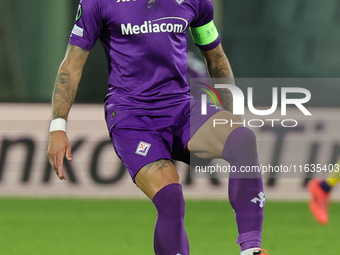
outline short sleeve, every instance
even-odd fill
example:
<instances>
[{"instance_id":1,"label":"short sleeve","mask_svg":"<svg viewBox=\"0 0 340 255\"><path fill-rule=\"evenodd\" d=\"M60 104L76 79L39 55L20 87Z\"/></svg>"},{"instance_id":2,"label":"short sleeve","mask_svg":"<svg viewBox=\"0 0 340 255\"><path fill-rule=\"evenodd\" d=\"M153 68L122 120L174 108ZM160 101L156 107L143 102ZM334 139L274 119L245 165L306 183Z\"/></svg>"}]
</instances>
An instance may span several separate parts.
<instances>
[{"instance_id":1,"label":"short sleeve","mask_svg":"<svg viewBox=\"0 0 340 255\"><path fill-rule=\"evenodd\" d=\"M81 0L79 4L78 9L76 16L75 23L70 36L69 44L78 46L88 51L90 51L94 46L101 33L103 25L102 22L100 7L97 0Z\"/></svg>"},{"instance_id":2,"label":"short sleeve","mask_svg":"<svg viewBox=\"0 0 340 255\"><path fill-rule=\"evenodd\" d=\"M196 16L192 22L191 23L191 27L199 27L204 25L208 23L214 19L214 9L213 4L211 0L197 0L198 3L196 11Z\"/></svg>"},{"instance_id":3,"label":"short sleeve","mask_svg":"<svg viewBox=\"0 0 340 255\"><path fill-rule=\"evenodd\" d=\"M214 16L214 9L213 4L211 0L197 0L198 2L196 13L196 16L190 25L192 34L196 45L203 50L207 51L215 48L221 43L221 39L215 26L213 22ZM196 39L200 37L205 38L205 40L199 40L202 42L198 43Z\"/></svg>"}]
</instances>

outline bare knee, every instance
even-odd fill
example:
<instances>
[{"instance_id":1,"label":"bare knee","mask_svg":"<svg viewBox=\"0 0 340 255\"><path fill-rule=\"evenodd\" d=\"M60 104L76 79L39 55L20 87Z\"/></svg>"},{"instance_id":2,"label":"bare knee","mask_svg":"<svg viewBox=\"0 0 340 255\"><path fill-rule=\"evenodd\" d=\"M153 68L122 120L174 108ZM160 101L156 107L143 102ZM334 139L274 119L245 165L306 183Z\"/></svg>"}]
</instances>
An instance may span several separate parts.
<instances>
[{"instance_id":1,"label":"bare knee","mask_svg":"<svg viewBox=\"0 0 340 255\"><path fill-rule=\"evenodd\" d=\"M226 111L220 111L214 115L206 122L202 125L189 142L188 145L189 150L193 153L198 157L203 158L212 158L221 157L224 146L229 135L232 131L240 126L239 124L235 124L231 125L231 119L235 123L240 121L237 117ZM217 119L223 119L228 120L228 123L223 125L215 125L213 121Z\"/></svg>"},{"instance_id":2,"label":"bare knee","mask_svg":"<svg viewBox=\"0 0 340 255\"><path fill-rule=\"evenodd\" d=\"M179 183L179 177L176 169L171 160L161 159L150 163L145 166L139 171L135 177L136 185L152 200L156 193L164 187L170 184L175 183Z\"/></svg>"}]
</instances>

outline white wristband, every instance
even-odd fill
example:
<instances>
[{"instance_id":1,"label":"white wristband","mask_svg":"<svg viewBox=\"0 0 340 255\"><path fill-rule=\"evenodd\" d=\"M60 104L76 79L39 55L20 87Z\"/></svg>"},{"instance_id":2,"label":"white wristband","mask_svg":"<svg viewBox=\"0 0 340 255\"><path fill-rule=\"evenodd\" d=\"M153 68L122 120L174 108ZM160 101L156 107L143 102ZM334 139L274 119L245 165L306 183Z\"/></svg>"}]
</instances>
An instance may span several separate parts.
<instances>
[{"instance_id":1,"label":"white wristband","mask_svg":"<svg viewBox=\"0 0 340 255\"><path fill-rule=\"evenodd\" d=\"M53 120L52 119L50 126L50 132L57 131L62 131L66 132L66 120L62 118L58 118Z\"/></svg>"}]
</instances>

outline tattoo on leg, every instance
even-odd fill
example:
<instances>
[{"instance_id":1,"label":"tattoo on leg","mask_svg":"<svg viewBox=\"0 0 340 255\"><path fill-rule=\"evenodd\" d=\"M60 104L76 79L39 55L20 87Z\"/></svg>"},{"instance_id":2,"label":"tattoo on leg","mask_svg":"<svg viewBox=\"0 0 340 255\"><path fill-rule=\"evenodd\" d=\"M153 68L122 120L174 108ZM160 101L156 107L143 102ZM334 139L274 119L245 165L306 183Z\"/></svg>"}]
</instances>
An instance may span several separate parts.
<instances>
[{"instance_id":1,"label":"tattoo on leg","mask_svg":"<svg viewBox=\"0 0 340 255\"><path fill-rule=\"evenodd\" d=\"M152 168L154 168L154 173L160 170L162 170L169 167L169 164L172 162L169 160L162 159L154 162L152 162L150 163L145 166L144 165L145 171L146 172L147 172Z\"/></svg>"}]
</instances>

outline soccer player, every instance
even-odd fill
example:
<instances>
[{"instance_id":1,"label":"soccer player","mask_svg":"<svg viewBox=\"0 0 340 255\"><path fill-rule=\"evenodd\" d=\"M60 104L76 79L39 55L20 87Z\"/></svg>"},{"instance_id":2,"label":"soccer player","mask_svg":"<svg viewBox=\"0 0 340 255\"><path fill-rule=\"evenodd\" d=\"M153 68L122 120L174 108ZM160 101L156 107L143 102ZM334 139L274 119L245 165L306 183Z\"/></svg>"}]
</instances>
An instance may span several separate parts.
<instances>
[{"instance_id":1,"label":"soccer player","mask_svg":"<svg viewBox=\"0 0 340 255\"><path fill-rule=\"evenodd\" d=\"M156 255L189 255L189 245L184 223L185 203L177 171L172 161L179 160L189 163L190 153L203 158L223 158L239 170L242 166L258 165L255 134L250 130L240 125L213 127L213 118L239 121L238 117L232 115L232 96L227 91L222 96L225 103L224 108L208 107L207 115L201 115L201 103L192 99L186 79L187 35L190 27L193 38L206 60L209 73L212 78L234 79L227 57L222 49L220 37L213 22L213 6L211 0L81 0L65 56L58 71L52 99L52 116L48 154L50 163L61 181L67 179L63 170L63 159L72 160L70 144L65 131L66 121L71 107L75 99L83 68L91 49L99 38L105 50L109 75L108 84L108 93L105 99L105 115L108 129L116 152L127 168L133 181L153 202L157 210L157 218L154 234L154 249ZM241 178L237 174L229 178L229 200L235 212L239 235L237 241L243 255L261 254L262 225L263 221L264 197L261 175L251 178Z\"/></svg>"},{"instance_id":2,"label":"soccer player","mask_svg":"<svg viewBox=\"0 0 340 255\"><path fill-rule=\"evenodd\" d=\"M339 173L340 159L334 166L333 172L329 174L328 178L321 180L317 179L313 179L308 182L308 190L310 194L311 198L310 203L310 210L315 218L319 224L326 225L329 220L329 212L330 198L331 190L337 185L340 180L340 171Z\"/></svg>"}]
</instances>

